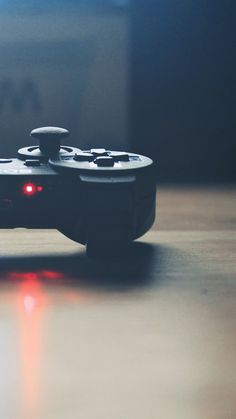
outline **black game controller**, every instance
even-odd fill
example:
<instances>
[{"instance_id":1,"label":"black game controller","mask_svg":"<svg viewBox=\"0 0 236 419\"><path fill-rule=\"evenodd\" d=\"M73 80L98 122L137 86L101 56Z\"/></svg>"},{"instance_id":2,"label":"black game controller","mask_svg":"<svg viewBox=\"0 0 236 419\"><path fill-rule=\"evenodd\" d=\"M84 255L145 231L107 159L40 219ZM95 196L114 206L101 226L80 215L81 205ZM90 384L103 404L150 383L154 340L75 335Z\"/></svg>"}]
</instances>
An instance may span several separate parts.
<instances>
[{"instance_id":1,"label":"black game controller","mask_svg":"<svg viewBox=\"0 0 236 419\"><path fill-rule=\"evenodd\" d=\"M53 228L57 229L71 239L87 246L87 255L94 257L106 257L119 255L125 252L129 244L135 239L143 235L153 224L155 217L156 187L154 165L151 159L140 155L97 148L85 151L72 147L60 145L60 140L70 135L67 130L55 127L43 127L32 131L31 136L39 140L39 146L26 147L19 150L17 159L0 159L0 228L14 228L18 227L35 228Z\"/></svg>"}]
</instances>

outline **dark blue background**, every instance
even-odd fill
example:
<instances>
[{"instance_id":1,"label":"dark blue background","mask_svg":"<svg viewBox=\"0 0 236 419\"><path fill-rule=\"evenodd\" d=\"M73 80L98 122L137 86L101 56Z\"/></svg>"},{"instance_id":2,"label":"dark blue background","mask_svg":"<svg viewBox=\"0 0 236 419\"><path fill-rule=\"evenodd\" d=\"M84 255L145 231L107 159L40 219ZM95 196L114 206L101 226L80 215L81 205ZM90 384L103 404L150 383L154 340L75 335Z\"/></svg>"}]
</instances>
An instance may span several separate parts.
<instances>
[{"instance_id":1,"label":"dark blue background","mask_svg":"<svg viewBox=\"0 0 236 419\"><path fill-rule=\"evenodd\" d=\"M43 20L43 14L61 14L67 21L67 10L74 9L79 17L81 10L95 10L98 18L107 12L112 16L122 11L128 17L130 24L130 55L129 61L130 77L127 85L129 100L129 148L148 155L158 161L158 179L169 181L236 181L236 13L236 5L234 0L135 0L126 1L118 0L25 0L0 1L0 10L9 11L10 16L19 12L24 15L36 14ZM37 54L43 57L49 48L56 52L52 54L51 67L58 68L57 60L64 62L64 49L59 45L58 49L50 48L50 40L37 49ZM1 49L6 61L9 55L14 68L14 57L20 55L23 65L27 64L27 55L23 54L24 48L20 50L17 42ZM75 51L80 58L80 65L86 62L93 63L85 53L89 49L70 46L65 51ZM86 85L84 74L79 84L85 89ZM73 127L73 114L65 121ZM81 90L78 99L84 98ZM81 103L77 100L76 105L78 109ZM66 106L63 115L68 113ZM71 68L74 60L70 60Z\"/></svg>"},{"instance_id":2,"label":"dark blue background","mask_svg":"<svg viewBox=\"0 0 236 419\"><path fill-rule=\"evenodd\" d=\"M137 0L133 2L132 15L132 132L133 142L139 151L148 153L158 160L158 176L164 180L215 180L219 181L236 179L236 22L236 6L234 1L204 0Z\"/></svg>"}]
</instances>

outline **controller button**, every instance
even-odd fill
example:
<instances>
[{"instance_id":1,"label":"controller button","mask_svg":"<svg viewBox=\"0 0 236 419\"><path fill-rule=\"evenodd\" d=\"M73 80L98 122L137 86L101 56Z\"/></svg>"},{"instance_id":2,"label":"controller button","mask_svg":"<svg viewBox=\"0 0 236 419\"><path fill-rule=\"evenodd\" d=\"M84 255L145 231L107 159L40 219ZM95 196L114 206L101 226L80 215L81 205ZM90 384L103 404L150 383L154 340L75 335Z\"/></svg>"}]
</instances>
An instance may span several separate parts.
<instances>
[{"instance_id":1,"label":"controller button","mask_svg":"<svg viewBox=\"0 0 236 419\"><path fill-rule=\"evenodd\" d=\"M89 161L89 162L94 160L95 157L94 154L87 152L83 152L79 153L76 153L74 157L74 160L80 162L85 161Z\"/></svg>"},{"instance_id":2,"label":"controller button","mask_svg":"<svg viewBox=\"0 0 236 419\"><path fill-rule=\"evenodd\" d=\"M3 164L6 163L11 163L12 161L12 159L0 159L0 164L3 163Z\"/></svg>"},{"instance_id":3,"label":"controller button","mask_svg":"<svg viewBox=\"0 0 236 419\"><path fill-rule=\"evenodd\" d=\"M137 155L132 155L129 157L130 161L141 161L141 158Z\"/></svg>"},{"instance_id":4,"label":"controller button","mask_svg":"<svg viewBox=\"0 0 236 419\"><path fill-rule=\"evenodd\" d=\"M24 165L30 167L28 166L32 167L35 167L40 166L40 160L35 160L37 159L32 160L29 159L25 160Z\"/></svg>"},{"instance_id":5,"label":"controller button","mask_svg":"<svg viewBox=\"0 0 236 419\"><path fill-rule=\"evenodd\" d=\"M91 149L90 151L93 155L98 156L108 156L107 150L103 148L93 148L95 149Z\"/></svg>"},{"instance_id":6,"label":"controller button","mask_svg":"<svg viewBox=\"0 0 236 419\"><path fill-rule=\"evenodd\" d=\"M116 162L123 161L129 161L129 155L125 152L110 152L109 155L111 157L113 157Z\"/></svg>"},{"instance_id":7,"label":"controller button","mask_svg":"<svg viewBox=\"0 0 236 419\"><path fill-rule=\"evenodd\" d=\"M112 157L106 156L99 156L101 157L97 157L94 161L95 165L96 163L98 167L110 167L114 166L114 159Z\"/></svg>"}]
</instances>

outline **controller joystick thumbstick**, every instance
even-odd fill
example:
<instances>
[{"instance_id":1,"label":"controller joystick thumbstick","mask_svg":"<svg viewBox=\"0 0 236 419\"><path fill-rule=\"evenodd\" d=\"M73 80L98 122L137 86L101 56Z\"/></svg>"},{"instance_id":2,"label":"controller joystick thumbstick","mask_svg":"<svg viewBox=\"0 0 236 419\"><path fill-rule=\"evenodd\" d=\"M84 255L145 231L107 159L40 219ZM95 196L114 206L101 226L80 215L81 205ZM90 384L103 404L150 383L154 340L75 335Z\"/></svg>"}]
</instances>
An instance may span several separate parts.
<instances>
[{"instance_id":1,"label":"controller joystick thumbstick","mask_svg":"<svg viewBox=\"0 0 236 419\"><path fill-rule=\"evenodd\" d=\"M69 131L63 128L58 127L54 127L48 126L50 127L43 127L35 129L31 131L30 136L31 136L36 139L39 140L39 148L41 152L45 155L49 156L53 156L59 153L60 149L60 144L61 140L69 136Z\"/></svg>"},{"instance_id":2,"label":"controller joystick thumbstick","mask_svg":"<svg viewBox=\"0 0 236 419\"><path fill-rule=\"evenodd\" d=\"M30 135L37 140L38 144L33 146L24 147L18 150L17 155L20 160L37 160L42 163L47 162L50 158L67 157L73 157L77 153L81 153L81 150L75 147L60 145L61 140L69 136L69 131L63 128L56 127L50 126L35 129L31 131Z\"/></svg>"}]
</instances>

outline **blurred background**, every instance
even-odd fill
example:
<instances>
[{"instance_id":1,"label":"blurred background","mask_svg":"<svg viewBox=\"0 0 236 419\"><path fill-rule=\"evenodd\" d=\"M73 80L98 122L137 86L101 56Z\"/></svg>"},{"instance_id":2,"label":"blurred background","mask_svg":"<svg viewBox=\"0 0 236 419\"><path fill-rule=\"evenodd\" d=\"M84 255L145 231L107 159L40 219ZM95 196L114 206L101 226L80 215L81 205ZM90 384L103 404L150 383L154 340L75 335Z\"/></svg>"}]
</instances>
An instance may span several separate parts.
<instances>
[{"instance_id":1,"label":"blurred background","mask_svg":"<svg viewBox=\"0 0 236 419\"><path fill-rule=\"evenodd\" d=\"M42 125L57 125L67 127L71 132L70 143L85 148L92 146L102 146L139 152L152 157L158 162L157 173L159 182L232 182L236 180L235 158L236 146L236 33L235 19L236 6L234 1L181 0L20 0L0 0L0 95L1 157L13 156L19 147L33 143L28 137L29 130Z\"/></svg>"}]
</instances>

